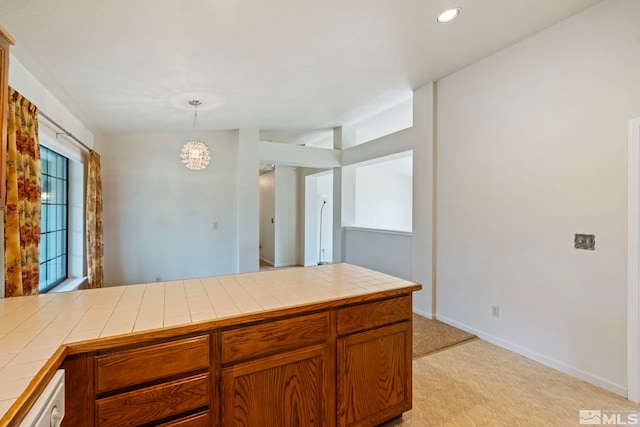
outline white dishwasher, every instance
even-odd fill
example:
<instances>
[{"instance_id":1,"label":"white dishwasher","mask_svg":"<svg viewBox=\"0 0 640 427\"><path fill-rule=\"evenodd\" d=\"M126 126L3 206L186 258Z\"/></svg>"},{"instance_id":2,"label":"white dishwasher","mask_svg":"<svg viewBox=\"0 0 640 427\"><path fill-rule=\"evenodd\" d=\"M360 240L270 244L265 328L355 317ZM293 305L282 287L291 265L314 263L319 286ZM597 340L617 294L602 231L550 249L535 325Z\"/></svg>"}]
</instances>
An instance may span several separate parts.
<instances>
[{"instance_id":1,"label":"white dishwasher","mask_svg":"<svg viewBox=\"0 0 640 427\"><path fill-rule=\"evenodd\" d=\"M59 369L54 375L20 424L20 427L57 427L61 424L65 411L65 374L63 369Z\"/></svg>"}]
</instances>

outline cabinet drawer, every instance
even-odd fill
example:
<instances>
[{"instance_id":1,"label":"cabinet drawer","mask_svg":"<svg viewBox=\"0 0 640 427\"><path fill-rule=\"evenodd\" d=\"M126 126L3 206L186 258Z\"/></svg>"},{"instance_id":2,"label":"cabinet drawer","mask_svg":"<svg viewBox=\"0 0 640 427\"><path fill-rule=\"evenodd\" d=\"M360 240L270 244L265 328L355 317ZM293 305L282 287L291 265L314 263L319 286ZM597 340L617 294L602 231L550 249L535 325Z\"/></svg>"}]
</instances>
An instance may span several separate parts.
<instances>
[{"instance_id":1,"label":"cabinet drawer","mask_svg":"<svg viewBox=\"0 0 640 427\"><path fill-rule=\"evenodd\" d=\"M190 372L200 369L208 369L210 361L210 342L209 335L206 335L142 347L105 355L97 356L95 360L96 374L96 393L101 393L139 384L183 373Z\"/></svg>"},{"instance_id":2,"label":"cabinet drawer","mask_svg":"<svg viewBox=\"0 0 640 427\"><path fill-rule=\"evenodd\" d=\"M211 427L211 417L209 411L203 412L166 423L160 425L157 427Z\"/></svg>"},{"instance_id":3,"label":"cabinet drawer","mask_svg":"<svg viewBox=\"0 0 640 427\"><path fill-rule=\"evenodd\" d=\"M326 341L329 337L329 313L320 313L260 324L226 331L221 334L222 364L272 354Z\"/></svg>"},{"instance_id":4,"label":"cabinet drawer","mask_svg":"<svg viewBox=\"0 0 640 427\"><path fill-rule=\"evenodd\" d=\"M404 320L411 319L412 313L412 304L411 295L405 296L358 305L344 308L338 310L338 334L341 335L358 331L377 327Z\"/></svg>"},{"instance_id":5,"label":"cabinet drawer","mask_svg":"<svg viewBox=\"0 0 640 427\"><path fill-rule=\"evenodd\" d=\"M210 381L207 373L129 392L102 399L96 400L96 420L99 427L113 427L136 426L209 405L209 395Z\"/></svg>"}]
</instances>

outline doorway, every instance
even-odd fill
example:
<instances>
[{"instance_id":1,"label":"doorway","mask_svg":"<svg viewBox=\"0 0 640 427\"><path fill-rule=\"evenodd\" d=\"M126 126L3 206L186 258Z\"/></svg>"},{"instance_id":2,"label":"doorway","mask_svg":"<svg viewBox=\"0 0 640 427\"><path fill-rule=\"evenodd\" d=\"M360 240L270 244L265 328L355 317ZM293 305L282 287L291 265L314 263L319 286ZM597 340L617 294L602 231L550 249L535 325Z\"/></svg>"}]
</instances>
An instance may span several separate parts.
<instances>
[{"instance_id":1,"label":"doorway","mask_svg":"<svg viewBox=\"0 0 640 427\"><path fill-rule=\"evenodd\" d=\"M305 204L304 249L304 265L306 266L330 263L333 259L333 170L329 170L305 176Z\"/></svg>"},{"instance_id":2,"label":"doorway","mask_svg":"<svg viewBox=\"0 0 640 427\"><path fill-rule=\"evenodd\" d=\"M270 167L261 167L259 178L259 253L261 269L293 266L300 265L298 206L299 202L298 191L298 168L290 166L278 165L270 165Z\"/></svg>"}]
</instances>

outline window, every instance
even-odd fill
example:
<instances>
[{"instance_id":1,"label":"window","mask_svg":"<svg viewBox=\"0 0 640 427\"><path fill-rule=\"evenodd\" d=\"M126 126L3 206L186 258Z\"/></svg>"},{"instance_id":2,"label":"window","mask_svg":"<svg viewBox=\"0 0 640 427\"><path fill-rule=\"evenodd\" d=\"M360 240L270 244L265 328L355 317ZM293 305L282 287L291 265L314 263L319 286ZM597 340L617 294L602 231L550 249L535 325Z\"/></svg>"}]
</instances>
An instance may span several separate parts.
<instances>
[{"instance_id":1,"label":"window","mask_svg":"<svg viewBox=\"0 0 640 427\"><path fill-rule=\"evenodd\" d=\"M67 158L41 145L42 195L40 261L40 275L39 288L40 292L46 292L66 279L68 275L67 251L68 245L68 178L69 162Z\"/></svg>"},{"instance_id":2,"label":"window","mask_svg":"<svg viewBox=\"0 0 640 427\"><path fill-rule=\"evenodd\" d=\"M413 151L409 151L377 159L361 164L354 165L355 169L355 227L406 232L412 232L413 186Z\"/></svg>"}]
</instances>

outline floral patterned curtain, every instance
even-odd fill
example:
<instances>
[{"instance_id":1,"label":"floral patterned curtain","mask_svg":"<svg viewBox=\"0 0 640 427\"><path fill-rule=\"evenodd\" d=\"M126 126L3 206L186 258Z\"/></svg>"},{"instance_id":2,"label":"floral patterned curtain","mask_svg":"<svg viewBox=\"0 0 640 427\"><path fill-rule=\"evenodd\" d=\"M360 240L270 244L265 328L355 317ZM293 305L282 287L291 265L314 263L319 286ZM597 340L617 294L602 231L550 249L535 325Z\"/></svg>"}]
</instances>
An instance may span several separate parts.
<instances>
[{"instance_id":1,"label":"floral patterned curtain","mask_svg":"<svg viewBox=\"0 0 640 427\"><path fill-rule=\"evenodd\" d=\"M41 181L40 148L38 140L38 108L13 89L9 87L8 138L6 164L6 191L7 196L4 219L5 267L5 297L37 294L39 281L39 251L40 239Z\"/></svg>"},{"instance_id":2,"label":"floral patterned curtain","mask_svg":"<svg viewBox=\"0 0 640 427\"><path fill-rule=\"evenodd\" d=\"M87 241L87 260L89 288L99 288L103 286L104 277L103 262L103 239L102 216L102 191L100 155L91 149L89 155L86 213Z\"/></svg>"}]
</instances>

